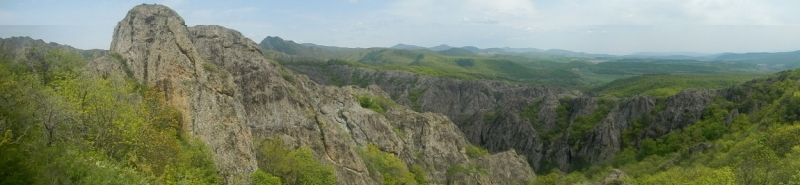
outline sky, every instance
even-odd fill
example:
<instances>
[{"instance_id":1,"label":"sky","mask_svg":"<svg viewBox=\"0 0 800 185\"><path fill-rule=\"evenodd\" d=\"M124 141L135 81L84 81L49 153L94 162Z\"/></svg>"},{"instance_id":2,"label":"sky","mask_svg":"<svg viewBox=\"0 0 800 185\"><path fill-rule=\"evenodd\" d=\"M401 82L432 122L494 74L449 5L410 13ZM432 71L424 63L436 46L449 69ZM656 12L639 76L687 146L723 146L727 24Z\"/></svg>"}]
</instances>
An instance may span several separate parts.
<instances>
[{"instance_id":1,"label":"sky","mask_svg":"<svg viewBox=\"0 0 800 185\"><path fill-rule=\"evenodd\" d=\"M217 1L175 0L136 1L41 0L0 0L0 37L25 36L84 49L109 49L114 27L132 7L142 3L167 5L180 14L188 26L201 25L218 25L237 30L257 43L269 36L277 36L300 43L347 47L389 47L401 43L428 47L444 44L452 46L475 46L480 48L505 47L551 49L563 49L582 52L624 55L639 52L692 52L696 53L747 52L776 52L800 50L800 1L794 0L326 0L322 1L280 0L247 1L239 0Z\"/></svg>"}]
</instances>

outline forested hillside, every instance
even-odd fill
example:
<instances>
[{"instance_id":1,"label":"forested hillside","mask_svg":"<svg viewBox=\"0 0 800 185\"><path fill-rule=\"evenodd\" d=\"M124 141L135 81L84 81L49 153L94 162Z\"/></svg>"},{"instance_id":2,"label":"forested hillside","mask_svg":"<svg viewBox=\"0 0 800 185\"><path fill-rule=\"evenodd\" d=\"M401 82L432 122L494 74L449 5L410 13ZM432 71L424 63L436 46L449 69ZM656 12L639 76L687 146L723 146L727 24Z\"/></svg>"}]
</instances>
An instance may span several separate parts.
<instances>
[{"instance_id":1,"label":"forested hillside","mask_svg":"<svg viewBox=\"0 0 800 185\"><path fill-rule=\"evenodd\" d=\"M105 76L87 69L87 61L75 52L39 45L19 53L4 52L0 63L0 128L3 132L0 153L0 184L142 184L155 182L164 183L215 184L222 182L221 176L217 174L209 149L196 138L182 130L182 115L175 109L165 104L164 95L132 79ZM19 54L22 58L10 57Z\"/></svg>"},{"instance_id":2,"label":"forested hillside","mask_svg":"<svg viewBox=\"0 0 800 185\"><path fill-rule=\"evenodd\" d=\"M339 60L294 62L282 61L284 65L322 84L367 86L374 84L386 90L396 102L412 109L442 113L453 119L472 142L487 148L490 152L512 148L525 153L531 166L540 174L536 183L547 184L580 184L625 182L633 184L662 184L669 182L688 184L731 184L792 183L798 180L798 158L800 150L796 117L800 82L800 71L792 70L766 75L765 70L752 62L732 62L652 59L613 59L598 63L582 59L553 56L534 58L510 55L488 57L484 58L501 58L534 69L563 69L582 76L576 85L556 86L541 82L523 83L480 77L475 78L441 75L429 72L450 71L442 67L423 70L385 67L389 62L413 66L412 54L396 55L413 51L385 51L358 61Z\"/></svg>"}]
</instances>

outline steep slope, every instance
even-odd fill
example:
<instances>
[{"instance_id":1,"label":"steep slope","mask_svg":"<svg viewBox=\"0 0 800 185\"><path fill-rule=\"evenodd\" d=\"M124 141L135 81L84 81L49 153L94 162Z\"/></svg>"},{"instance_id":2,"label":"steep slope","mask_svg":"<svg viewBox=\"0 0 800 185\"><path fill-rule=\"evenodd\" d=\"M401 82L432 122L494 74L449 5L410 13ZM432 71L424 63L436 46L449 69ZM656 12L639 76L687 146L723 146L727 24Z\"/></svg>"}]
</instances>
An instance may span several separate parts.
<instances>
[{"instance_id":1,"label":"steep slope","mask_svg":"<svg viewBox=\"0 0 800 185\"><path fill-rule=\"evenodd\" d=\"M125 65L132 73L132 77L165 93L167 103L180 110L183 116L183 129L199 137L212 149L219 171L227 172L226 180L230 183L237 179L242 180L256 169L256 163L250 131L246 126L242 113L244 106L237 101L237 94L230 75L224 76L205 66L213 65L200 55L192 42L187 28L182 18L169 8L155 5L141 5L132 9L124 19L115 27L114 35L111 45L111 52L120 54L126 59Z\"/></svg>"},{"instance_id":2,"label":"steep slope","mask_svg":"<svg viewBox=\"0 0 800 185\"><path fill-rule=\"evenodd\" d=\"M537 167L542 155L543 143L527 119L519 117L519 113L522 109L535 100L548 96L553 98L562 97L574 97L581 96L580 92L557 88L511 84L494 81L472 81L448 78L429 77L401 71L382 71L338 65L333 65L323 68L319 66L300 66L290 65L291 69L307 75L316 82L323 84L329 84L336 80L348 84L363 85L376 84L386 91L397 102L410 108L420 111L441 113L453 120L466 135L470 142L486 147L490 152L501 152L512 148L526 156L533 166Z\"/></svg>"},{"instance_id":3,"label":"steep slope","mask_svg":"<svg viewBox=\"0 0 800 185\"><path fill-rule=\"evenodd\" d=\"M422 166L425 177L432 183L453 183L453 175L448 172L457 166L477 166L491 171L487 176L463 171L455 174L478 175L480 182L496 184L523 183L533 178L533 171L512 151L500 154L508 157L487 156L471 159L464 152L468 144L464 136L448 118L440 114L415 112L401 107L388 108L384 115L362 107L353 94L389 99L378 87L364 88L319 86L304 76L295 75L263 57L260 47L237 31L218 26L198 26L187 28L183 20L172 10L162 5L141 5L132 9L115 29L111 52L125 59L122 66L101 68L120 75L130 71L130 76L165 93L168 103L182 112L185 130L199 137L212 149L219 173L224 175L228 184L247 182L247 177L257 169L260 160L255 153L258 148L252 141L279 138L291 148L307 147L312 150L316 159L326 164L333 165L337 176L337 184L377 184L382 181L380 172L373 170L359 152L371 146L378 148L381 152L398 158L409 168L415 165ZM509 164L514 168L495 168L490 164ZM104 62L99 59L92 64L100 65Z\"/></svg>"},{"instance_id":4,"label":"steep slope","mask_svg":"<svg viewBox=\"0 0 800 185\"><path fill-rule=\"evenodd\" d=\"M467 80L425 76L408 72L385 70L376 70L329 63L318 65L287 65L294 71L308 75L313 80L322 84L348 84L366 86L374 84L379 86L391 95L392 99L405 106L420 111L441 113L451 118L465 134L470 142L484 147L493 152L499 152L512 148L526 156L531 165L538 170L546 172L555 167L565 171L577 170L612 159L626 146L637 146L643 141L649 138L657 138L676 130L680 130L698 121L704 114L704 109L720 94L713 90L685 90L675 95L663 98L656 98L649 96L639 96L623 99L587 95L566 89L531 85L521 85L495 81Z\"/></svg>"}]
</instances>

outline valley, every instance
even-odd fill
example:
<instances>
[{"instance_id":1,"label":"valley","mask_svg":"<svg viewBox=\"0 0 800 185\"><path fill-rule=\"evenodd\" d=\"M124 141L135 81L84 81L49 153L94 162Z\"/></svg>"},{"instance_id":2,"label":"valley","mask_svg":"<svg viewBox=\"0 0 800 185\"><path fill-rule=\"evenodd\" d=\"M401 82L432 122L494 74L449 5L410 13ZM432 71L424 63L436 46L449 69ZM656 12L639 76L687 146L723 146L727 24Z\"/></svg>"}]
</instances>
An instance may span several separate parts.
<instances>
[{"instance_id":1,"label":"valley","mask_svg":"<svg viewBox=\"0 0 800 185\"><path fill-rule=\"evenodd\" d=\"M353 48L300 43L269 35L258 44L237 30L215 25L188 26L179 12L163 5L135 5L115 26L109 49L85 50L29 37L0 37L0 184L599 184L800 184L800 68L798 52L697 54L693 53L640 53L629 55L595 54L558 49L457 47L444 44L432 47L398 44L391 47Z\"/></svg>"}]
</instances>

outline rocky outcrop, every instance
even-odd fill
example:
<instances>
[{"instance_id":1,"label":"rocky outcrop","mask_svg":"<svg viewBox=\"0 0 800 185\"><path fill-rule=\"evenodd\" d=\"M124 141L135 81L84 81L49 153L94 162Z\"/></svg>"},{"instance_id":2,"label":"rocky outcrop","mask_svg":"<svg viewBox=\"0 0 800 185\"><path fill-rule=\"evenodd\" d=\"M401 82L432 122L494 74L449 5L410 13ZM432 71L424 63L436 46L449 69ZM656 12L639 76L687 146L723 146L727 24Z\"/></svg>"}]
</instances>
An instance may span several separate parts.
<instances>
[{"instance_id":1,"label":"rocky outcrop","mask_svg":"<svg viewBox=\"0 0 800 185\"><path fill-rule=\"evenodd\" d=\"M661 100L648 96L636 96L624 99L606 98L616 102L608 113L587 132L579 136L573 136L566 130L559 130L551 140L543 140L541 134L554 130L565 129L556 127L560 118L566 120L568 130L576 119L594 114L597 110L598 103L594 100L601 97L592 97L579 92L559 88L530 85L511 84L505 82L478 80L471 81L458 79L424 76L404 71L382 70L381 71L327 62L320 65L287 65L294 71L308 75L314 81L325 85L346 84L365 86L374 84L384 90L397 102L411 109L440 113L446 115L457 124L470 142L485 147L493 153L513 149L526 156L533 167L539 170L550 170L540 168L542 163L549 163L565 171L569 171L574 164L597 164L602 161L612 159L624 144L622 135L625 130L631 129L634 122L638 121L646 127L638 129L629 145L636 146L645 138L655 138L690 125L702 117L703 110L713 101L713 97L721 94L716 91L710 90L688 89L678 94ZM536 120L519 117L522 110L533 105L537 105ZM563 105L569 108L563 116L556 110ZM531 120L541 125L536 131L531 125Z\"/></svg>"},{"instance_id":2,"label":"rocky outcrop","mask_svg":"<svg viewBox=\"0 0 800 185\"><path fill-rule=\"evenodd\" d=\"M164 6L156 5L139 5L130 10L124 19L116 25L110 51L124 57L124 65L131 72L131 76L150 86L154 87L165 94L166 102L181 111L184 120L183 129L204 141L211 149L214 155L218 170L225 172L226 182L246 181L247 176L256 169L256 160L252 150L253 146L250 131L246 125L243 113L244 106L238 101L231 76L221 75L213 69L205 66L214 65L200 56L191 39L188 30L183 20L176 12Z\"/></svg>"},{"instance_id":3,"label":"rocky outcrop","mask_svg":"<svg viewBox=\"0 0 800 185\"><path fill-rule=\"evenodd\" d=\"M544 142L539 139L538 134L531 125L530 120L519 117L519 112L534 101L539 101L546 96L547 103L541 103L541 107L546 107L550 111L539 111L540 117L547 120L552 127L556 119L555 108L560 105L558 100L563 97L574 97L581 96L580 92L557 88L512 84L495 81L475 81L447 78L431 77L400 71L382 71L339 65L330 65L325 67L305 65L288 65L291 70L308 75L314 81L325 85L338 84L352 84L362 86L375 84L388 93L398 103L410 108L420 111L441 113L447 116L456 123L471 143L483 146L491 152L502 152L510 149L514 149L524 155L534 167L538 166L543 154L542 149Z\"/></svg>"},{"instance_id":4,"label":"rocky outcrop","mask_svg":"<svg viewBox=\"0 0 800 185\"><path fill-rule=\"evenodd\" d=\"M515 150L498 153L494 155L481 157L476 159L476 163L489 171L488 174L493 184L520 184L518 185L526 184L526 181L533 181L533 175L528 172L514 169L520 169L525 167L519 165L524 163L526 159L524 157L517 155ZM524 179L529 178L531 179Z\"/></svg>"},{"instance_id":5,"label":"rocky outcrop","mask_svg":"<svg viewBox=\"0 0 800 185\"><path fill-rule=\"evenodd\" d=\"M654 117L653 124L651 124L647 131L646 136L651 137L656 137L664 135L673 130L683 128L698 121L701 117L704 109L710 105L714 101L715 91L704 89L686 89L675 95L669 97L666 103L665 110L661 111Z\"/></svg>"},{"instance_id":6,"label":"rocky outcrop","mask_svg":"<svg viewBox=\"0 0 800 185\"><path fill-rule=\"evenodd\" d=\"M588 136L584 138L586 145L578 151L578 155L583 157L588 161L594 164L604 160L611 159L621 149L622 143L622 131L629 128L634 121L646 115L650 115L653 108L655 108L656 100L648 96L636 96L625 100L615 107L610 112L599 124L594 127L592 132Z\"/></svg>"},{"instance_id":7,"label":"rocky outcrop","mask_svg":"<svg viewBox=\"0 0 800 185\"><path fill-rule=\"evenodd\" d=\"M454 178L447 176L447 171L455 166L477 165L489 170L491 175L478 182L490 183L523 182L533 178L533 171L517 153L505 153L489 159L474 160L466 157L465 148L468 143L464 135L448 117L437 113L419 113L403 107L395 107L382 114L361 107L354 94L390 98L380 87L374 86L367 88L322 86L301 75L295 75L276 63L264 58L260 47L237 31L218 26L204 26L186 27L183 20L172 10L162 5L139 5L132 9L115 29L110 56L99 57L90 63L90 68L103 74L133 77L165 94L167 103L181 111L184 120L183 129L201 139L211 148L219 173L223 174L228 184L248 182L247 177L258 168L253 141L278 137L291 147L309 147L320 162L334 166L338 184L379 184L378 179L373 179L367 166L356 151L370 144L399 158L409 167L415 164L423 166L431 183L446 183ZM487 165L495 162L505 164L507 168L501 169Z\"/></svg>"}]
</instances>

